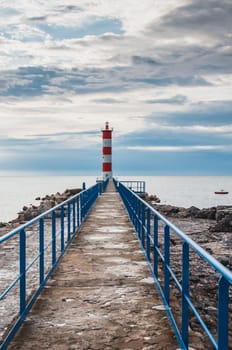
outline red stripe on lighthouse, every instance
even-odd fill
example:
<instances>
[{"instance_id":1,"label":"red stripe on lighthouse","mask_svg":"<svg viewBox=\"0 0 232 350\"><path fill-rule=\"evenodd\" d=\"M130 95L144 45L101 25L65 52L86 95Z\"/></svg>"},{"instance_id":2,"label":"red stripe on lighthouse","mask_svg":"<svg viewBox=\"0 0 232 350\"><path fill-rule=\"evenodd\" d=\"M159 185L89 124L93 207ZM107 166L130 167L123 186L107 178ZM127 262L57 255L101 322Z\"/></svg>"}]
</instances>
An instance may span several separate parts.
<instances>
[{"instance_id":1,"label":"red stripe on lighthouse","mask_svg":"<svg viewBox=\"0 0 232 350\"><path fill-rule=\"evenodd\" d=\"M112 170L112 163L104 163L103 162L102 167L103 172L111 172Z\"/></svg>"},{"instance_id":2,"label":"red stripe on lighthouse","mask_svg":"<svg viewBox=\"0 0 232 350\"><path fill-rule=\"evenodd\" d=\"M108 155L112 154L112 148L110 147L103 147L103 155Z\"/></svg>"},{"instance_id":3,"label":"red stripe on lighthouse","mask_svg":"<svg viewBox=\"0 0 232 350\"><path fill-rule=\"evenodd\" d=\"M112 131L110 130L104 130L102 131L103 133L103 139L111 139L111 137Z\"/></svg>"}]
</instances>

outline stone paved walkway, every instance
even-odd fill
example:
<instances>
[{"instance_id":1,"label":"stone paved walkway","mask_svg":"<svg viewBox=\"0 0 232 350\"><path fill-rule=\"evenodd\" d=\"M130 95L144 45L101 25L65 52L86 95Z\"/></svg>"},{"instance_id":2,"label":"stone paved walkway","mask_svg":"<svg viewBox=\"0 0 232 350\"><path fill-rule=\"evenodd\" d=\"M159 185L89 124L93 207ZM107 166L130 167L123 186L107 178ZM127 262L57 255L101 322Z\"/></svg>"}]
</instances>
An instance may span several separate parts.
<instances>
[{"instance_id":1,"label":"stone paved walkway","mask_svg":"<svg viewBox=\"0 0 232 350\"><path fill-rule=\"evenodd\" d=\"M22 327L9 348L11 350L21 349L26 350L32 349L81 350L105 349L146 350L177 349L178 345L157 292L155 288L143 255L119 196L114 190L113 185L110 184L106 193L100 197L63 258L59 266L35 304Z\"/></svg>"}]
</instances>

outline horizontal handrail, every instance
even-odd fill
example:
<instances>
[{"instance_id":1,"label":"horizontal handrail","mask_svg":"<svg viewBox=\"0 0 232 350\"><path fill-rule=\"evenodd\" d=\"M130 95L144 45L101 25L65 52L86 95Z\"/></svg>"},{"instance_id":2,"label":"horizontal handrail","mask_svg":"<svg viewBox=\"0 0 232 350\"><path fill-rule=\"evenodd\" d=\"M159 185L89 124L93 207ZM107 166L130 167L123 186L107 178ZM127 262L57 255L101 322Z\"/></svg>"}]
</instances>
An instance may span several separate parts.
<instances>
[{"instance_id":1,"label":"horizontal handrail","mask_svg":"<svg viewBox=\"0 0 232 350\"><path fill-rule=\"evenodd\" d=\"M142 203L154 213L163 223L167 225L184 241L188 243L190 247L204 259L228 280L229 283L232 283L232 274L230 270L217 260L198 244L194 241L187 235L173 224L161 214L148 203L145 201L135 193L129 189L125 186L125 188L133 194L133 196L140 200L141 204ZM123 185L121 181L120 183Z\"/></svg>"},{"instance_id":2,"label":"horizontal handrail","mask_svg":"<svg viewBox=\"0 0 232 350\"><path fill-rule=\"evenodd\" d=\"M15 287L19 286L18 307L18 312L16 309L15 320L3 340L0 346L0 350L6 349L25 318L48 279L55 268L74 237L77 233L82 223L86 218L91 208L100 194L106 190L108 181L104 181L100 184L98 183L91 187L82 191L25 223L14 229L0 238L0 248L3 243L7 244L9 240L17 238L15 249L19 248L19 271L13 281L9 281L0 295L0 302L5 303L1 309L7 311L7 299L10 293ZM35 252L33 248L33 253L28 252L27 240L29 239L27 232L28 227L34 230L33 234L38 236L35 244L37 244ZM32 269L35 264L39 265L38 271L32 271L36 276L38 281L37 284L27 277L28 273ZM33 293L29 290L33 289Z\"/></svg>"},{"instance_id":3,"label":"horizontal handrail","mask_svg":"<svg viewBox=\"0 0 232 350\"><path fill-rule=\"evenodd\" d=\"M12 237L20 231L27 228L41 219L47 216L56 210L59 209L66 204L71 202L84 193L87 193L92 187L90 189L86 189L72 196L66 200L59 204L58 204L50 209L49 209L42 213L37 216L29 221L19 226L8 233L1 237L0 238L0 244ZM98 185L94 185L93 187L97 186Z\"/></svg>"},{"instance_id":4,"label":"horizontal handrail","mask_svg":"<svg viewBox=\"0 0 232 350\"><path fill-rule=\"evenodd\" d=\"M180 345L182 349L188 349L189 337L189 311L191 310L197 319L202 329L215 349L222 350L228 350L228 335L229 313L229 293L232 283L232 272L211 255L182 231L174 225L144 200L118 180L113 180L121 196L144 252L155 282L165 306ZM218 312L217 327L217 339L216 339L199 313L196 306L190 296L190 280L189 275L191 268L189 263L192 251L204 260L209 266L215 270L215 278L217 279L218 297L217 314ZM171 245L170 232L174 234L181 240L182 248L180 270L176 271L172 268L170 260ZM181 295L181 308L182 322L181 327L177 326L175 315L170 306L170 302L171 280L179 290ZM159 244L160 235L158 222L162 222L164 229L162 237L163 241L163 252L161 252ZM163 286L160 282L159 260L161 261L163 272ZM153 227L151 230L151 221L153 217ZM177 273L181 276L181 280L178 279Z\"/></svg>"}]
</instances>

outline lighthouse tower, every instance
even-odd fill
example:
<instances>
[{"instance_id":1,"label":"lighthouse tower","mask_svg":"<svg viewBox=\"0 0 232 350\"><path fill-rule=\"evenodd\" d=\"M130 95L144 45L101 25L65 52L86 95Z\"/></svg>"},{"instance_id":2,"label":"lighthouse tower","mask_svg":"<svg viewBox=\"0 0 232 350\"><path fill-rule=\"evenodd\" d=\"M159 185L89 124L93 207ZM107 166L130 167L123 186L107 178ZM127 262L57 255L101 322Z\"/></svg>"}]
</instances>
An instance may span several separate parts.
<instances>
[{"instance_id":1,"label":"lighthouse tower","mask_svg":"<svg viewBox=\"0 0 232 350\"><path fill-rule=\"evenodd\" d=\"M103 142L102 155L102 170L103 180L105 180L112 177L112 133L113 129L111 128L110 130L109 125L109 123L107 122L105 123L105 127L106 128L102 129L102 138Z\"/></svg>"}]
</instances>

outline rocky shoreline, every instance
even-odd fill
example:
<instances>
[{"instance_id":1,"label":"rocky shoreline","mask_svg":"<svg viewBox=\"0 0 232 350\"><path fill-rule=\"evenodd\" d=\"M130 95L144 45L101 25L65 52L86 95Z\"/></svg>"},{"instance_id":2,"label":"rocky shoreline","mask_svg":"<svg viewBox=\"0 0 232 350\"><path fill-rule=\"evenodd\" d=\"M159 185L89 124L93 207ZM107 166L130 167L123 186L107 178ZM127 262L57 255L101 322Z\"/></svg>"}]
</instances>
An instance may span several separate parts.
<instances>
[{"instance_id":1,"label":"rocky shoreline","mask_svg":"<svg viewBox=\"0 0 232 350\"><path fill-rule=\"evenodd\" d=\"M32 219L50 209L59 204L60 204L76 194L80 193L83 190L80 188L75 188L73 189L67 189L62 193L58 192L55 194L47 195L43 197L36 197L35 200L40 201L38 205L23 206L22 210L18 214L16 218L6 223L4 222L0 222L0 236L1 236L18 226Z\"/></svg>"},{"instance_id":2,"label":"rocky shoreline","mask_svg":"<svg viewBox=\"0 0 232 350\"><path fill-rule=\"evenodd\" d=\"M232 205L222 206L218 206L207 208L200 209L194 206L188 208L180 207L164 204L160 204L160 199L155 195L146 195L144 199L153 207L158 211L164 216L167 217L183 219L185 218L196 219L201 219L212 220L212 225L209 229L213 232L232 232Z\"/></svg>"}]
</instances>

